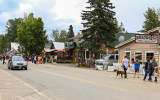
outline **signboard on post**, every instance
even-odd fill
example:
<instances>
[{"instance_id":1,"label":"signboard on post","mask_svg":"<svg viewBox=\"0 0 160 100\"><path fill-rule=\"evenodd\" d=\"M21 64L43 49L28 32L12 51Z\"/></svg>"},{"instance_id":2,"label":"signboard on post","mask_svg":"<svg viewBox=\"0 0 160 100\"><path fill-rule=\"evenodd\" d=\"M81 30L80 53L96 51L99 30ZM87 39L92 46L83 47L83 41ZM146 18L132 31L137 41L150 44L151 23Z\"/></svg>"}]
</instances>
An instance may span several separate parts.
<instances>
[{"instance_id":1,"label":"signboard on post","mask_svg":"<svg viewBox=\"0 0 160 100\"><path fill-rule=\"evenodd\" d=\"M142 34L136 34L135 37L135 43L139 43L150 44L158 44L158 39L159 41L158 36L158 35Z\"/></svg>"}]
</instances>

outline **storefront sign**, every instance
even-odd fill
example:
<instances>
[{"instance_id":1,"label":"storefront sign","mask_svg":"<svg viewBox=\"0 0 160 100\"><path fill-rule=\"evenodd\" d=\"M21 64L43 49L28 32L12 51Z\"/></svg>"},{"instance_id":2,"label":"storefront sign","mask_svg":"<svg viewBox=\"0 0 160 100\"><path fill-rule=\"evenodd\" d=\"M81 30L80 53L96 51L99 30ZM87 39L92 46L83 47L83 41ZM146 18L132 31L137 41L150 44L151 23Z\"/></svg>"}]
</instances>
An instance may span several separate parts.
<instances>
[{"instance_id":1,"label":"storefront sign","mask_svg":"<svg viewBox=\"0 0 160 100\"><path fill-rule=\"evenodd\" d=\"M153 44L158 44L158 35L154 35L144 34L136 34L135 37L135 43L140 43Z\"/></svg>"}]
</instances>

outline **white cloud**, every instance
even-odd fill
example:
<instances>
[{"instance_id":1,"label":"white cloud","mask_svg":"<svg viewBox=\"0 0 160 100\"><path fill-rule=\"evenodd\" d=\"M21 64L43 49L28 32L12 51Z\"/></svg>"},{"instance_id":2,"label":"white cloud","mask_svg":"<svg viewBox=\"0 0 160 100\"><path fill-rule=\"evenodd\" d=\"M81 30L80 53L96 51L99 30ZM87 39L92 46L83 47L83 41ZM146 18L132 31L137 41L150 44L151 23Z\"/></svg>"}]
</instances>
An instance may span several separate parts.
<instances>
[{"instance_id":1,"label":"white cloud","mask_svg":"<svg viewBox=\"0 0 160 100\"><path fill-rule=\"evenodd\" d=\"M60 0L56 0L56 3L55 8L54 6L51 10L51 13L55 14L57 16L52 19L57 20L65 20L69 19L72 20L70 19L74 20L75 25L76 24L80 23L81 19L81 12L83 11L81 11L85 6L85 1L86 1L88 0L83 0L84 2L82 3L82 0ZM81 3L83 4L81 6L80 2Z\"/></svg>"},{"instance_id":2,"label":"white cloud","mask_svg":"<svg viewBox=\"0 0 160 100\"><path fill-rule=\"evenodd\" d=\"M6 23L8 19L12 18L11 17L10 13L6 12L2 12L4 13L0 14L0 22L2 23Z\"/></svg>"}]
</instances>

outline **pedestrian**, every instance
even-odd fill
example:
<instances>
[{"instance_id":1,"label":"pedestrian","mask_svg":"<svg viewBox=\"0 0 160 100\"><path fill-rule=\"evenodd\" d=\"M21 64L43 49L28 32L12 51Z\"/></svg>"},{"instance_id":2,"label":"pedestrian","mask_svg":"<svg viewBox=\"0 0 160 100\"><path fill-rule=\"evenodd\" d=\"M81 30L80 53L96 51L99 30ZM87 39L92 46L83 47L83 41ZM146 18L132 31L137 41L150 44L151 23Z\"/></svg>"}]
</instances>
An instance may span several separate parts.
<instances>
[{"instance_id":1,"label":"pedestrian","mask_svg":"<svg viewBox=\"0 0 160 100\"><path fill-rule=\"evenodd\" d=\"M153 73L155 69L155 67L157 67L158 66L156 61L154 56L152 59L152 64L153 68L151 76L152 74L153 76Z\"/></svg>"},{"instance_id":2,"label":"pedestrian","mask_svg":"<svg viewBox=\"0 0 160 100\"><path fill-rule=\"evenodd\" d=\"M126 55L123 60L123 65L125 78L127 78L127 70L130 65L129 60L129 58L128 60Z\"/></svg>"},{"instance_id":3,"label":"pedestrian","mask_svg":"<svg viewBox=\"0 0 160 100\"><path fill-rule=\"evenodd\" d=\"M158 84L157 80L158 74L159 76L159 71L158 67L155 67L155 69L153 73L154 73L155 80L154 80L156 84Z\"/></svg>"},{"instance_id":4,"label":"pedestrian","mask_svg":"<svg viewBox=\"0 0 160 100\"><path fill-rule=\"evenodd\" d=\"M50 56L51 63L53 64L53 58L54 57Z\"/></svg>"},{"instance_id":5,"label":"pedestrian","mask_svg":"<svg viewBox=\"0 0 160 100\"><path fill-rule=\"evenodd\" d=\"M34 62L36 65L36 55L34 58Z\"/></svg>"},{"instance_id":6,"label":"pedestrian","mask_svg":"<svg viewBox=\"0 0 160 100\"><path fill-rule=\"evenodd\" d=\"M39 55L38 60L39 64L41 64L41 57Z\"/></svg>"},{"instance_id":7,"label":"pedestrian","mask_svg":"<svg viewBox=\"0 0 160 100\"><path fill-rule=\"evenodd\" d=\"M151 76L153 68L152 63L151 63L149 58L147 58L147 61L145 65L145 71L144 80L143 78L144 82L147 76L148 73L149 75L149 79L147 80L151 82L152 81L152 77Z\"/></svg>"},{"instance_id":8,"label":"pedestrian","mask_svg":"<svg viewBox=\"0 0 160 100\"><path fill-rule=\"evenodd\" d=\"M44 55L43 59L43 63L44 65L46 61L46 57Z\"/></svg>"},{"instance_id":9,"label":"pedestrian","mask_svg":"<svg viewBox=\"0 0 160 100\"><path fill-rule=\"evenodd\" d=\"M34 55L32 58L32 64L34 61Z\"/></svg>"},{"instance_id":10,"label":"pedestrian","mask_svg":"<svg viewBox=\"0 0 160 100\"><path fill-rule=\"evenodd\" d=\"M137 58L135 64L134 62L134 67L135 73L133 78L135 78L136 74L137 73L138 73L138 77L139 79L139 74L140 62L139 63Z\"/></svg>"},{"instance_id":11,"label":"pedestrian","mask_svg":"<svg viewBox=\"0 0 160 100\"><path fill-rule=\"evenodd\" d=\"M5 59L5 55L3 55L2 59L3 57L3 64L6 64Z\"/></svg>"},{"instance_id":12,"label":"pedestrian","mask_svg":"<svg viewBox=\"0 0 160 100\"><path fill-rule=\"evenodd\" d=\"M132 60L132 64L136 63L135 62L133 57Z\"/></svg>"},{"instance_id":13,"label":"pedestrian","mask_svg":"<svg viewBox=\"0 0 160 100\"><path fill-rule=\"evenodd\" d=\"M26 56L26 59L28 65L29 57L30 56Z\"/></svg>"}]
</instances>

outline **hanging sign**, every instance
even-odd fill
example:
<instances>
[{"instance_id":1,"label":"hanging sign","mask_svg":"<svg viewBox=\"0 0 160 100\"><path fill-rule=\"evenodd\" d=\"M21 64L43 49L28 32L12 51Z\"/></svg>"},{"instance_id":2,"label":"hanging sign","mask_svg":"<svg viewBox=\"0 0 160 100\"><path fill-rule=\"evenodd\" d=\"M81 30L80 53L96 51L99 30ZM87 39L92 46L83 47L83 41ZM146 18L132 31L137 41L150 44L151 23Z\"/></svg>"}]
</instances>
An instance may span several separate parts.
<instances>
[{"instance_id":1,"label":"hanging sign","mask_svg":"<svg viewBox=\"0 0 160 100\"><path fill-rule=\"evenodd\" d=\"M139 43L152 44L158 44L158 35L142 34L136 34L135 37L135 43Z\"/></svg>"}]
</instances>

